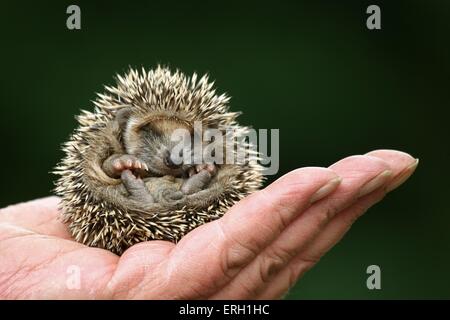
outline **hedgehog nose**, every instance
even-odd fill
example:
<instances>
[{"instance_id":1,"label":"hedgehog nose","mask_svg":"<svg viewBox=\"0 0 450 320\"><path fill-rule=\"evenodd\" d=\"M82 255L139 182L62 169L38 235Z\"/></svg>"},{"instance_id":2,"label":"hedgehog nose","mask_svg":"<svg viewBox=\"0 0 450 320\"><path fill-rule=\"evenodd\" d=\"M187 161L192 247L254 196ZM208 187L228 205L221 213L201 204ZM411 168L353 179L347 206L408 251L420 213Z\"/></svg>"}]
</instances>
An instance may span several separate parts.
<instances>
[{"instance_id":1,"label":"hedgehog nose","mask_svg":"<svg viewBox=\"0 0 450 320\"><path fill-rule=\"evenodd\" d=\"M164 158L164 163L168 168L172 169L176 169L181 167L182 163L176 163L173 161L171 157L171 153L168 151L167 151Z\"/></svg>"}]
</instances>

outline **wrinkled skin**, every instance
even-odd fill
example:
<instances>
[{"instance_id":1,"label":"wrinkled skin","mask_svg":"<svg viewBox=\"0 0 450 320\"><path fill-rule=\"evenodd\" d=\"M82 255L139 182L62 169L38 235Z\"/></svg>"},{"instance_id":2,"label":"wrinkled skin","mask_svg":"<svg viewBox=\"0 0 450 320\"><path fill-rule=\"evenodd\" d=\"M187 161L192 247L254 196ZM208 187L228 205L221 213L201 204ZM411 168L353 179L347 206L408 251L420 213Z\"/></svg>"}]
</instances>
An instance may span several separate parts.
<instances>
[{"instance_id":1,"label":"wrinkled skin","mask_svg":"<svg viewBox=\"0 0 450 320\"><path fill-rule=\"evenodd\" d=\"M356 219L393 189L410 177L418 163L410 155L396 151L378 150L363 156L348 157L327 168L309 167L295 170L285 175L264 189L251 195L232 207L224 217L193 230L176 245L166 241L153 241L138 244L130 248L120 257L105 250L88 247L72 240L66 228L59 220L57 208L58 198L50 197L8 207L0 211L0 297L10 299L24 298L89 299L108 299L112 298L141 299L203 298L222 299L269 299L282 297L294 283L340 240ZM73 269L79 270L80 280L78 288L72 287ZM327 188L321 188L331 181Z\"/></svg>"}]
</instances>

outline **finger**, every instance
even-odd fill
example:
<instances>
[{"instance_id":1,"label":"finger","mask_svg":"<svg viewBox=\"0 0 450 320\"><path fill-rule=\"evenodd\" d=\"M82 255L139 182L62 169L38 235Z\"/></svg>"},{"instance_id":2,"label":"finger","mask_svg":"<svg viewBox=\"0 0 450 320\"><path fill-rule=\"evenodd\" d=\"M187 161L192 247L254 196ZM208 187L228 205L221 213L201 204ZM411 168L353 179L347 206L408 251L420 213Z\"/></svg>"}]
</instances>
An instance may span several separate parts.
<instances>
[{"instance_id":1,"label":"finger","mask_svg":"<svg viewBox=\"0 0 450 320\"><path fill-rule=\"evenodd\" d=\"M314 204L299 217L268 247L222 290L213 298L222 299L227 299L231 298L246 299L254 297L266 287L271 278L287 266L290 260L308 245L318 234L322 232L328 223L338 212L352 204L363 193L368 193L388 182L391 173L389 165L380 159L367 156L353 156L342 160L331 167L343 180L336 191L321 201Z\"/></svg>"},{"instance_id":2,"label":"finger","mask_svg":"<svg viewBox=\"0 0 450 320\"><path fill-rule=\"evenodd\" d=\"M262 290L255 295L255 299L277 299L282 297L296 284L299 279L319 261L318 255L317 241L312 241L311 249L308 248L308 252L298 254L292 259L288 263L281 271L273 276ZM348 230L355 219L359 216L371 206L381 200L385 194L385 188L374 192L362 200L357 202L350 208L339 213L335 219L339 221L341 232L337 233L333 233L334 239L334 244L340 240ZM332 221L323 232L323 234L330 232L330 225L336 223ZM322 255L332 247L331 245Z\"/></svg>"},{"instance_id":3,"label":"finger","mask_svg":"<svg viewBox=\"0 0 450 320\"><path fill-rule=\"evenodd\" d=\"M66 239L73 239L61 219L58 207L60 199L53 196L9 206L0 210L0 223L10 223L20 226L36 233L49 235Z\"/></svg>"},{"instance_id":4,"label":"finger","mask_svg":"<svg viewBox=\"0 0 450 320\"><path fill-rule=\"evenodd\" d=\"M229 281L265 247L269 244L299 215L311 205L311 199L317 200L335 189L339 182L339 178L332 170L323 168L303 168L294 171L280 178L265 189L255 193L235 205L225 216L220 219L197 228L182 239L172 252L167 267L167 278L171 284L176 283L176 287L183 287L189 295L197 293L207 295L212 293ZM184 293L179 291L172 293L182 298Z\"/></svg>"},{"instance_id":5,"label":"finger","mask_svg":"<svg viewBox=\"0 0 450 320\"><path fill-rule=\"evenodd\" d=\"M305 251L298 254L280 274L276 275L264 291L257 297L261 299L265 299L281 297L297 280L305 272L314 265L314 264L320 257L331 249L345 234L350 228L353 223L369 208L381 200L387 192L385 191L393 190L393 184L399 187L398 180L406 181L413 173L417 167L418 161L405 153L392 150L382 150L369 153L368 155L378 157L389 164L393 172L393 177L386 187L378 190L360 199L349 208L343 211L333 218L322 233L309 245Z\"/></svg>"},{"instance_id":6,"label":"finger","mask_svg":"<svg viewBox=\"0 0 450 320\"><path fill-rule=\"evenodd\" d=\"M367 155L379 158L387 162L392 168L396 169L399 173L390 183L388 187L388 191L391 191L395 189L405 182L413 173L417 167L420 159L415 159L406 153L394 150L376 150L371 152L367 153Z\"/></svg>"},{"instance_id":7,"label":"finger","mask_svg":"<svg viewBox=\"0 0 450 320\"><path fill-rule=\"evenodd\" d=\"M388 190L392 190L392 183L397 184L398 178L411 177L417 166L417 160L405 153L394 151L390 151L387 157L376 157L389 164L393 172L393 177L385 187L384 190L382 190L372 198L369 197L368 200L363 197L358 204L356 203L353 210L347 210L345 213L337 215L330 223L322 234L309 246L307 251L303 252L302 254L314 258L313 253L318 258L328 251L339 240L340 240L356 219L363 214L368 207L378 202Z\"/></svg>"}]
</instances>

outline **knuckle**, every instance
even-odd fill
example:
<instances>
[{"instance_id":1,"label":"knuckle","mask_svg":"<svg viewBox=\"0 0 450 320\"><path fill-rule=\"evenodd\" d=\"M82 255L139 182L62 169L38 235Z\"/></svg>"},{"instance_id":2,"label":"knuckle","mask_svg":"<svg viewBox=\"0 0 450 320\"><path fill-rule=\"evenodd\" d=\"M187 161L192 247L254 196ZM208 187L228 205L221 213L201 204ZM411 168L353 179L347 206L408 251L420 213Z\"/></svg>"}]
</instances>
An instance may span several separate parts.
<instances>
[{"instance_id":1,"label":"knuckle","mask_svg":"<svg viewBox=\"0 0 450 320\"><path fill-rule=\"evenodd\" d=\"M238 240L231 237L223 228L224 228L220 220L216 220L216 225L220 234L222 238L221 241L226 243L225 249L222 255L222 261L221 265L222 271L225 277L230 278L234 277L240 269L254 259L258 255L258 251L256 247L251 245L251 242L244 244Z\"/></svg>"},{"instance_id":2,"label":"knuckle","mask_svg":"<svg viewBox=\"0 0 450 320\"><path fill-rule=\"evenodd\" d=\"M233 240L232 242L231 240L224 259L224 271L225 275L231 277L235 275L240 269L246 265L251 261L258 255L257 250L253 248L247 244L245 245L237 241Z\"/></svg>"},{"instance_id":3,"label":"knuckle","mask_svg":"<svg viewBox=\"0 0 450 320\"><path fill-rule=\"evenodd\" d=\"M314 225L319 229L325 227L329 222L337 213L339 209L335 205L331 204L330 205L323 209L318 211L313 214Z\"/></svg>"},{"instance_id":4,"label":"knuckle","mask_svg":"<svg viewBox=\"0 0 450 320\"><path fill-rule=\"evenodd\" d=\"M261 280L265 283L269 282L275 275L279 273L292 258L292 254L286 250L280 248L275 249L271 249L267 252L261 257L260 270L260 276Z\"/></svg>"},{"instance_id":5,"label":"knuckle","mask_svg":"<svg viewBox=\"0 0 450 320\"><path fill-rule=\"evenodd\" d=\"M278 234L282 232L291 222L292 218L290 212L290 207L285 205L286 204L279 203L277 212L273 215L273 219L275 219L276 220L274 224L274 225L279 227L275 230Z\"/></svg>"}]
</instances>

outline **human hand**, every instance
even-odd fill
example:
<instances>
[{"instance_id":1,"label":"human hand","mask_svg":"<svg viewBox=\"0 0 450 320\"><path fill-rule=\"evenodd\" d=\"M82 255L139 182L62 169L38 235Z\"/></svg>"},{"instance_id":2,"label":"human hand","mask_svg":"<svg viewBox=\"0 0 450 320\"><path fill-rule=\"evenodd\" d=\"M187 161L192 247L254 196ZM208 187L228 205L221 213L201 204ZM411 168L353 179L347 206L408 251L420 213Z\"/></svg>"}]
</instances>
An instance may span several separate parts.
<instances>
[{"instance_id":1,"label":"human hand","mask_svg":"<svg viewBox=\"0 0 450 320\"><path fill-rule=\"evenodd\" d=\"M106 250L88 247L80 243L73 241L64 224L59 220L57 206L58 198L50 197L16 205L0 210L0 298L15 299L30 298L47 299L176 299L271 299L280 297L335 244L340 240L356 219L370 207L382 199L386 193L397 187L412 175L418 162L409 155L398 151L378 150L363 156L348 157L327 168L308 167L295 170L285 175L264 189L249 196L231 208L224 217L193 230L177 244L164 241L149 241L132 246L120 257ZM80 279L79 287L75 288L67 284L74 266L79 271Z\"/></svg>"}]
</instances>

